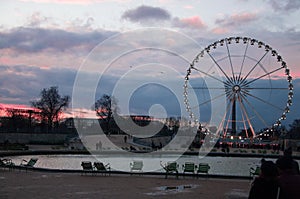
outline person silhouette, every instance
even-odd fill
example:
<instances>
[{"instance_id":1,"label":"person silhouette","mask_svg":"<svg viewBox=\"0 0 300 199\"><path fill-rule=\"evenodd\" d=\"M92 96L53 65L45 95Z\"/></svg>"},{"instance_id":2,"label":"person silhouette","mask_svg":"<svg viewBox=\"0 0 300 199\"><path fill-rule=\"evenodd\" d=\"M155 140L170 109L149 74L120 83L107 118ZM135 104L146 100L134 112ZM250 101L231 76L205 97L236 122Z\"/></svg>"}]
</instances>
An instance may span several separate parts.
<instances>
[{"instance_id":1,"label":"person silhouette","mask_svg":"<svg viewBox=\"0 0 300 199\"><path fill-rule=\"evenodd\" d=\"M296 174L295 173L293 160L291 157L287 156L281 156L276 162L279 171L278 184L279 182L280 192L279 199L298 199L300 195L300 175Z\"/></svg>"},{"instance_id":2,"label":"person silhouette","mask_svg":"<svg viewBox=\"0 0 300 199\"><path fill-rule=\"evenodd\" d=\"M284 150L284 156L286 157L290 157L292 160L291 159L292 163L292 169L294 173L295 174L299 175L300 173L299 169L299 165L298 162L293 159L292 154L292 148L290 147Z\"/></svg>"},{"instance_id":3,"label":"person silhouette","mask_svg":"<svg viewBox=\"0 0 300 199\"><path fill-rule=\"evenodd\" d=\"M259 177L255 178L253 182L250 190L248 199L277 199L277 197L279 193L279 185L277 180L278 172L275 162L263 160L265 161L262 161L261 169L261 173Z\"/></svg>"}]
</instances>

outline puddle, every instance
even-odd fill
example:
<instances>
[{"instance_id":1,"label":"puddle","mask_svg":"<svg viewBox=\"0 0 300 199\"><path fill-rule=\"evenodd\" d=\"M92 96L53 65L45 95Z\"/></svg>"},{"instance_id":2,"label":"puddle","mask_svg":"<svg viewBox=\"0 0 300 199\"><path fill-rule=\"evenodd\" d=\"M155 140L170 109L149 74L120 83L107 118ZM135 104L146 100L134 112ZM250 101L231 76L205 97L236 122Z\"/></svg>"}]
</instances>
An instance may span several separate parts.
<instances>
[{"instance_id":1,"label":"puddle","mask_svg":"<svg viewBox=\"0 0 300 199\"><path fill-rule=\"evenodd\" d=\"M248 192L244 190L240 189L232 189L231 191L225 194L225 198L228 199L247 199L248 197Z\"/></svg>"},{"instance_id":2,"label":"puddle","mask_svg":"<svg viewBox=\"0 0 300 199\"><path fill-rule=\"evenodd\" d=\"M148 193L145 194L148 195L152 195L154 196L159 195L163 195L174 194L183 192L187 192L199 186L200 185L181 185L177 186L163 186L155 188L156 191Z\"/></svg>"},{"instance_id":3,"label":"puddle","mask_svg":"<svg viewBox=\"0 0 300 199\"><path fill-rule=\"evenodd\" d=\"M39 179L44 178L48 178L48 176L46 175L43 175L39 176L33 177L33 179Z\"/></svg>"}]
</instances>

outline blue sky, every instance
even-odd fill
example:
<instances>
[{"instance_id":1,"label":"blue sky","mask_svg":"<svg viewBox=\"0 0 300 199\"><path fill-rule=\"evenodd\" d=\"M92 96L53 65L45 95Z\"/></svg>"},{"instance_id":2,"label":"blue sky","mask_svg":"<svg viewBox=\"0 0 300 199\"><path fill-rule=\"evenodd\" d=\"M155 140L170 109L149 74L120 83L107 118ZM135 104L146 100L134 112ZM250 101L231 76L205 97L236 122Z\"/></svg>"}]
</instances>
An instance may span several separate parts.
<instances>
[{"instance_id":1,"label":"blue sky","mask_svg":"<svg viewBox=\"0 0 300 199\"><path fill-rule=\"evenodd\" d=\"M183 74L195 55L204 47L213 42L229 36L243 36L252 37L265 42L277 50L287 63L294 80L295 95L292 110L288 117L287 124L294 120L292 119L300 118L299 107L300 100L296 93L300 88L300 70L298 66L300 46L300 1L296 0L232 0L228 1L216 0L192 0L188 1L176 0L151 0L147 1L127 0L53 0L18 0L13 1L3 0L0 5L1 16L0 21L0 97L2 104L14 104L29 105L29 101L37 98L41 89L54 85L59 86L59 90L64 94L72 95L76 74L93 50L107 40L117 42L119 40L108 40L112 37L129 32L142 29L153 28L162 29L162 35L169 31L173 31L174 35L183 34L189 38L181 42L182 36L170 36L176 44L172 44L177 53L181 53L187 59L186 66L178 60L169 58L166 62L163 53L153 54L151 59L146 52L119 59L107 70L110 76L105 76L102 84L104 88L96 91L96 96L110 91L111 83L117 74L127 74L131 69L131 64L153 62L157 57L165 64L181 63L174 68ZM160 45L154 43L163 43L165 48L169 48L171 44L159 39L154 38L144 41L143 35L136 39L144 45ZM120 42L114 45L102 45L100 53L101 57L115 52L117 47L122 46ZM181 86L183 79L168 76L168 80L172 81L177 78L177 84ZM135 62L131 61L140 55L147 55L147 59L143 58ZM165 72L155 70L154 77ZM144 74L135 75L142 79L145 78ZM89 76L92 71L84 71ZM131 42L132 46L140 46L135 44ZM126 64L127 70L123 69ZM191 43L195 41L197 45ZM137 107L142 107L141 103Z\"/></svg>"}]
</instances>

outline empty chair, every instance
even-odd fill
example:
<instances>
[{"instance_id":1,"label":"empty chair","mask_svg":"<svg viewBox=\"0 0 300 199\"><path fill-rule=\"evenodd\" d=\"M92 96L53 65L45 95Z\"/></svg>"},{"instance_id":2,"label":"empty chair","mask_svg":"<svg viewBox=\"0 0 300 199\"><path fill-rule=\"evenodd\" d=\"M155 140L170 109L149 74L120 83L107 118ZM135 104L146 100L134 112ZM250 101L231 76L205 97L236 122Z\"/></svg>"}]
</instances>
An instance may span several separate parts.
<instances>
[{"instance_id":1,"label":"empty chair","mask_svg":"<svg viewBox=\"0 0 300 199\"><path fill-rule=\"evenodd\" d=\"M167 177L170 173L174 173L176 174L176 178L178 178L178 166L177 162L169 162L165 165L162 165L161 163L161 165L166 172L166 174L165 178L167 178Z\"/></svg>"},{"instance_id":2,"label":"empty chair","mask_svg":"<svg viewBox=\"0 0 300 199\"><path fill-rule=\"evenodd\" d=\"M250 172L250 176L252 177L259 176L261 172L261 170L260 166L256 166L256 168L251 167L249 171Z\"/></svg>"},{"instance_id":3,"label":"empty chair","mask_svg":"<svg viewBox=\"0 0 300 199\"><path fill-rule=\"evenodd\" d=\"M195 169L196 167L195 163L191 162L186 162L184 163L186 164L182 165L183 173L185 174L186 173L190 173L194 174L195 173Z\"/></svg>"},{"instance_id":4,"label":"empty chair","mask_svg":"<svg viewBox=\"0 0 300 199\"><path fill-rule=\"evenodd\" d=\"M110 170L110 165L109 163L105 165L101 162L94 162L94 163L93 165L95 170L99 172L106 173L108 172L109 174Z\"/></svg>"},{"instance_id":5,"label":"empty chair","mask_svg":"<svg viewBox=\"0 0 300 199\"><path fill-rule=\"evenodd\" d=\"M130 171L133 172L133 171L142 172L143 165L143 161L134 161L130 163Z\"/></svg>"},{"instance_id":6,"label":"empty chair","mask_svg":"<svg viewBox=\"0 0 300 199\"><path fill-rule=\"evenodd\" d=\"M28 161L24 159L22 161L20 165L20 166L29 167L34 167L34 166L38 160L38 158L32 158Z\"/></svg>"},{"instance_id":7,"label":"empty chair","mask_svg":"<svg viewBox=\"0 0 300 199\"><path fill-rule=\"evenodd\" d=\"M20 164L20 165L19 169L24 168L26 169L26 173L28 168L33 168L34 166L38 160L38 158L32 158L28 161L24 159L22 161Z\"/></svg>"},{"instance_id":8,"label":"empty chair","mask_svg":"<svg viewBox=\"0 0 300 199\"><path fill-rule=\"evenodd\" d=\"M14 164L11 159L5 159L7 158L3 159L0 159L0 166L13 166Z\"/></svg>"},{"instance_id":9,"label":"empty chair","mask_svg":"<svg viewBox=\"0 0 300 199\"><path fill-rule=\"evenodd\" d=\"M91 162L89 161L85 161L81 162L81 164L82 168L85 173L90 172L94 171L93 170L93 167Z\"/></svg>"},{"instance_id":10,"label":"empty chair","mask_svg":"<svg viewBox=\"0 0 300 199\"><path fill-rule=\"evenodd\" d=\"M205 163L199 163L197 170L197 174L202 173L206 174L207 176L208 174L208 173L210 169L210 168L209 164Z\"/></svg>"},{"instance_id":11,"label":"empty chair","mask_svg":"<svg viewBox=\"0 0 300 199\"><path fill-rule=\"evenodd\" d=\"M11 159L5 159L7 158L3 159L0 159L0 167L10 168L8 169L11 170L15 165L12 161Z\"/></svg>"}]
</instances>

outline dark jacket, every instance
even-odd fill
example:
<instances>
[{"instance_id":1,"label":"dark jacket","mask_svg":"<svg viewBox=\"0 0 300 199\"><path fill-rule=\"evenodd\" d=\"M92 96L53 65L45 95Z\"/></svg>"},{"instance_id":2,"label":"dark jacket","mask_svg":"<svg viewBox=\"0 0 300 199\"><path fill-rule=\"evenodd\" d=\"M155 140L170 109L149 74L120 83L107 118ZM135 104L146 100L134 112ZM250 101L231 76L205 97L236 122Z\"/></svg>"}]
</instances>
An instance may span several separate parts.
<instances>
[{"instance_id":1,"label":"dark jacket","mask_svg":"<svg viewBox=\"0 0 300 199\"><path fill-rule=\"evenodd\" d=\"M278 189L279 187L278 182L276 178L269 178L261 177L257 177L252 184L249 195L249 199L277 199Z\"/></svg>"},{"instance_id":2,"label":"dark jacket","mask_svg":"<svg viewBox=\"0 0 300 199\"><path fill-rule=\"evenodd\" d=\"M278 179L279 184L280 188L280 199L299 199L300 197L300 175L296 175L292 172L294 171L286 171L282 172Z\"/></svg>"}]
</instances>

